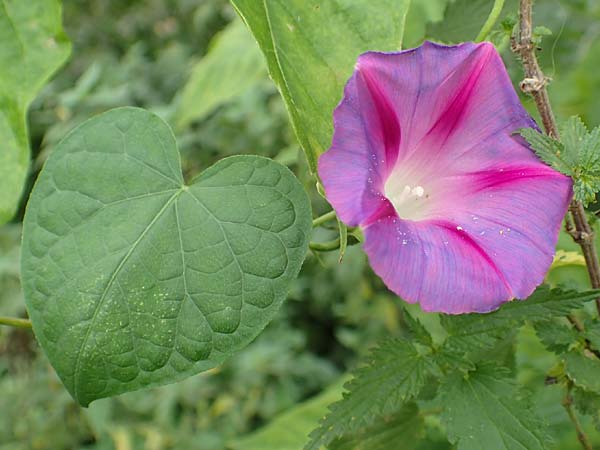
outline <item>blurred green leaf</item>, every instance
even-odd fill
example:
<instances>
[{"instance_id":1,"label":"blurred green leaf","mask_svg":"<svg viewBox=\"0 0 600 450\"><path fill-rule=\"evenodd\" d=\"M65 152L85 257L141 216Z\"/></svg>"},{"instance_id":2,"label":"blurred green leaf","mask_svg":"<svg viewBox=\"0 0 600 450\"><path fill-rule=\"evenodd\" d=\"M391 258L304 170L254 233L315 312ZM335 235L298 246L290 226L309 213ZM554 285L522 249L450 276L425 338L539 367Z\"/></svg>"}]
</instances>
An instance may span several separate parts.
<instances>
[{"instance_id":1,"label":"blurred green leaf","mask_svg":"<svg viewBox=\"0 0 600 450\"><path fill-rule=\"evenodd\" d=\"M304 446L308 438L308 434L318 425L320 419L328 412L328 405L342 398L344 380L340 380L317 396L302 403L272 420L268 425L244 438L235 441L229 445L234 450L299 450Z\"/></svg>"},{"instance_id":2,"label":"blurred green leaf","mask_svg":"<svg viewBox=\"0 0 600 450\"><path fill-rule=\"evenodd\" d=\"M178 128L183 128L193 121L201 120L218 106L229 101L249 89L266 76L266 69L263 57L258 46L241 20L236 19L217 35L212 40L207 54L194 66L190 77L180 94L180 103L176 112L175 123Z\"/></svg>"},{"instance_id":3,"label":"blurred green leaf","mask_svg":"<svg viewBox=\"0 0 600 450\"><path fill-rule=\"evenodd\" d=\"M421 440L424 436L424 422L415 403L410 403L405 406L398 412L381 419L381 420L351 436L346 436L333 442L328 446L328 450L388 450L392 449L397 450L412 450L418 448Z\"/></svg>"},{"instance_id":4,"label":"blurred green leaf","mask_svg":"<svg viewBox=\"0 0 600 450\"><path fill-rule=\"evenodd\" d=\"M546 444L547 436L541 422L536 416L506 369L495 365L481 365L475 370L464 375L460 373L452 374L440 388L444 409L442 419L447 428L449 440L457 446L457 450L480 450L484 449L505 450L543 450L548 448Z\"/></svg>"},{"instance_id":5,"label":"blurred green leaf","mask_svg":"<svg viewBox=\"0 0 600 450\"><path fill-rule=\"evenodd\" d=\"M66 60L70 52L70 44L62 29L61 18L61 2L57 0L3 0L0 5L0 146L0 224L10 220L15 213L29 168L30 160L30 150L26 115L30 104L48 79Z\"/></svg>"},{"instance_id":6,"label":"blurred green leaf","mask_svg":"<svg viewBox=\"0 0 600 450\"><path fill-rule=\"evenodd\" d=\"M358 55L368 50L388 51L401 49L405 22L410 0L354 0L342 2L324 2L316 0L266 0L262 2L254 0L231 0L234 5L254 35L266 57L270 74L285 100L297 136L305 152L311 171L315 174L317 157L330 147L333 129L332 112L342 96L344 86L351 73Z\"/></svg>"},{"instance_id":7,"label":"blurred green leaf","mask_svg":"<svg viewBox=\"0 0 600 450\"><path fill-rule=\"evenodd\" d=\"M305 258L311 226L311 209L303 187L286 167L259 156L237 156L224 159L202 173L189 186L184 184L175 141L169 126L155 115L137 108L120 108L95 117L72 132L52 153L37 181L24 222L22 276L27 304L37 338L68 390L83 405L100 398L146 387L173 382L217 365L252 341L276 314Z\"/></svg>"},{"instance_id":8,"label":"blurred green leaf","mask_svg":"<svg viewBox=\"0 0 600 450\"><path fill-rule=\"evenodd\" d=\"M388 339L372 351L366 365L356 370L353 379L346 384L343 399L330 406L330 411L322 420L318 428L310 434L310 441L305 450L317 450L326 445L336 438L348 433L355 433L375 422L380 416L392 414L401 409L405 403L416 397L423 386L428 375L438 371L430 355L420 353L411 342L399 339Z\"/></svg>"}]
</instances>

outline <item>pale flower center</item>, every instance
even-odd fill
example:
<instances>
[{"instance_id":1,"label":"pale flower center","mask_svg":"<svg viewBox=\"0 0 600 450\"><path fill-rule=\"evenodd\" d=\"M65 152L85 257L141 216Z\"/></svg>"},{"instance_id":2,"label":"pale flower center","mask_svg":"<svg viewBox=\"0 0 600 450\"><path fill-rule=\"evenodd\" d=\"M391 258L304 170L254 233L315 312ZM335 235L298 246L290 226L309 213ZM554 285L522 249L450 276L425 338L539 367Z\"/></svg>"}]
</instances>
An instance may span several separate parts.
<instances>
[{"instance_id":1,"label":"pale flower center","mask_svg":"<svg viewBox=\"0 0 600 450\"><path fill-rule=\"evenodd\" d=\"M430 204L430 196L428 190L420 184L406 184L406 180L392 174L385 183L384 190L385 195L393 205L400 218L410 220L420 220L424 218Z\"/></svg>"}]
</instances>

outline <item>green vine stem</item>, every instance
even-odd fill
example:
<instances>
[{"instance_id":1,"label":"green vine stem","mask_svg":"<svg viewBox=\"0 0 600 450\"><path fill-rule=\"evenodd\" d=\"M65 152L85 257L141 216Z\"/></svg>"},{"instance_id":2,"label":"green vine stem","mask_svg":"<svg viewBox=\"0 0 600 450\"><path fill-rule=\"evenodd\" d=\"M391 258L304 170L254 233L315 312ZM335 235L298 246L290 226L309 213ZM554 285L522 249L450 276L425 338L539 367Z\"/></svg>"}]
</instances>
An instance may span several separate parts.
<instances>
[{"instance_id":1,"label":"green vine stem","mask_svg":"<svg viewBox=\"0 0 600 450\"><path fill-rule=\"evenodd\" d=\"M334 240L322 243L312 242L310 242L309 247L311 250L316 251L325 252L332 251L336 250L340 248L340 238L337 238Z\"/></svg>"},{"instance_id":2,"label":"green vine stem","mask_svg":"<svg viewBox=\"0 0 600 450\"><path fill-rule=\"evenodd\" d=\"M504 6L505 0L495 0L491 11L486 21L483 25L478 35L475 40L477 42L481 42L485 40L493 28L497 21L499 17Z\"/></svg>"},{"instance_id":3,"label":"green vine stem","mask_svg":"<svg viewBox=\"0 0 600 450\"><path fill-rule=\"evenodd\" d=\"M559 140L559 133L549 99L546 87L548 79L543 73L539 65L536 55L536 45L532 39L532 0L520 0L519 29L517 38L513 39L512 46L513 52L520 56L526 76L520 85L522 91L532 96L542 120L546 133ZM592 287L596 289L600 287L600 265L595 245L593 231L589 223L582 203L573 199L569 207L569 213L566 219L566 230L581 248L586 262L587 269ZM596 299L596 306L600 314L600 299Z\"/></svg>"},{"instance_id":4,"label":"green vine stem","mask_svg":"<svg viewBox=\"0 0 600 450\"><path fill-rule=\"evenodd\" d=\"M0 325L10 326L20 328L31 329L32 327L31 321L27 319L16 318L10 317L6 317L0 316Z\"/></svg>"},{"instance_id":5,"label":"green vine stem","mask_svg":"<svg viewBox=\"0 0 600 450\"><path fill-rule=\"evenodd\" d=\"M312 221L312 225L314 229L315 228L327 222L335 219L336 218L336 214L333 210L329 212L324 214L323 215L316 218Z\"/></svg>"}]
</instances>

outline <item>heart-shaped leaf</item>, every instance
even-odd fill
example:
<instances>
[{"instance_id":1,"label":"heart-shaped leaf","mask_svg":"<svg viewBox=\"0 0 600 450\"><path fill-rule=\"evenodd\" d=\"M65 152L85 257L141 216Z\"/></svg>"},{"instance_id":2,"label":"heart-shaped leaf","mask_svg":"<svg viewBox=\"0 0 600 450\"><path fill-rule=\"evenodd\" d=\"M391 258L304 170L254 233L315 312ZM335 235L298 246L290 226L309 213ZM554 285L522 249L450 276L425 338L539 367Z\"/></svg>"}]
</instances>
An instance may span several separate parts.
<instances>
[{"instance_id":1,"label":"heart-shaped leaf","mask_svg":"<svg viewBox=\"0 0 600 450\"><path fill-rule=\"evenodd\" d=\"M149 386L165 384L213 367L246 345L268 324L284 299L291 281L297 276L306 252L311 225L310 203L301 185L287 168L271 160L254 156L235 156L219 161L188 185L184 185L175 139L169 127L158 117L141 109L121 108L103 114L76 128L51 154L32 192L24 222L22 260L22 277L27 305L38 340L69 391L84 406L93 400Z\"/></svg>"}]
</instances>

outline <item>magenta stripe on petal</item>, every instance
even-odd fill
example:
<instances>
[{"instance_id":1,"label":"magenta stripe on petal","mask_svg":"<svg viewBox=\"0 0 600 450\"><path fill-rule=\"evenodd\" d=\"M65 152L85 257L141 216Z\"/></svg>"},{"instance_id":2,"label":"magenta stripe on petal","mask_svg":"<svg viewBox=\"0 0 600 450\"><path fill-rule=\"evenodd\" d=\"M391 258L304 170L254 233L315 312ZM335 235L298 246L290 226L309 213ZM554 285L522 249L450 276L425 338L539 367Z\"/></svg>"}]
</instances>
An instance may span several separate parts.
<instances>
[{"instance_id":1,"label":"magenta stripe on petal","mask_svg":"<svg viewBox=\"0 0 600 450\"><path fill-rule=\"evenodd\" d=\"M334 134L332 146L319 160L319 173L329 200L342 220L352 226L361 226L365 234L365 249L372 267L390 289L409 302L419 302L425 310L457 313L490 311L514 297L525 298L541 283L552 259L560 225L571 197L572 187L570 180L539 161L522 139L514 136L516 129L536 126L520 103L498 53L490 43L445 46L427 42L418 48L396 53L369 52L360 56L354 73L346 85L343 98L334 113Z\"/></svg>"}]
</instances>

